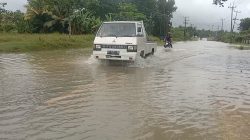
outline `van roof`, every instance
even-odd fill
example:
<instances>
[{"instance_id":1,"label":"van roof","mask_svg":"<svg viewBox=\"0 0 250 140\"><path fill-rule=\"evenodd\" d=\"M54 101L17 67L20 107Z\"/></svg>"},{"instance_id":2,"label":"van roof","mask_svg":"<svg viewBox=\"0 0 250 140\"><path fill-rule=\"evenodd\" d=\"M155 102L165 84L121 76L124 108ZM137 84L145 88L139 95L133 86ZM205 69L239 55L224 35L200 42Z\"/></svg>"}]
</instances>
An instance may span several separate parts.
<instances>
[{"instance_id":1,"label":"van roof","mask_svg":"<svg viewBox=\"0 0 250 140\"><path fill-rule=\"evenodd\" d=\"M111 21L109 22L102 22L105 23L143 23L143 21Z\"/></svg>"}]
</instances>

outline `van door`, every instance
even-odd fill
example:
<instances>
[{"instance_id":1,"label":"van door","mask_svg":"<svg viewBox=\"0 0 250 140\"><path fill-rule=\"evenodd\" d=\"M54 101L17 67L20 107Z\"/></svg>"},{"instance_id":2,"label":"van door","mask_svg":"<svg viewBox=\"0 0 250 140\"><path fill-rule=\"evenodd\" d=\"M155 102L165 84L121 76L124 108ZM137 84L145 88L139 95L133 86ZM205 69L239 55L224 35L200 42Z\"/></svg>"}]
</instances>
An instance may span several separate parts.
<instances>
[{"instance_id":1,"label":"van door","mask_svg":"<svg viewBox=\"0 0 250 140\"><path fill-rule=\"evenodd\" d=\"M145 54L147 50L146 49L145 42L146 44L145 36L143 28L143 24L141 23L137 23L137 29L136 27L137 31L136 29L137 33L137 37L138 49L140 52L143 51L144 51Z\"/></svg>"}]
</instances>

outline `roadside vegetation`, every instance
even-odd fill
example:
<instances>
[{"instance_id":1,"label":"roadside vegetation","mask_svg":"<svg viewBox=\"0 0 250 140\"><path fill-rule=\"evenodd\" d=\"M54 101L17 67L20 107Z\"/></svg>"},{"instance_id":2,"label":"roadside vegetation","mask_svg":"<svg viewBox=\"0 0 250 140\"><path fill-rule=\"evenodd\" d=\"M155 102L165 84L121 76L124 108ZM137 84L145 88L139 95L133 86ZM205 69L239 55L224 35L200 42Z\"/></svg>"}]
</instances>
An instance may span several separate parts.
<instances>
[{"instance_id":1,"label":"roadside vegetation","mask_svg":"<svg viewBox=\"0 0 250 140\"><path fill-rule=\"evenodd\" d=\"M34 51L49 50L62 49L83 48L92 47L92 46L94 35L73 35L71 36L63 34L26 34L8 33L6 34L4 33L0 34L0 52L25 52Z\"/></svg>"},{"instance_id":2,"label":"roadside vegetation","mask_svg":"<svg viewBox=\"0 0 250 140\"><path fill-rule=\"evenodd\" d=\"M178 41L185 40L192 40L198 38L206 38L210 41L218 41L222 42L229 43L236 48L244 50L250 50L250 18L244 18L246 19L241 19L241 21L238 28L239 32L234 32L232 33L228 31L220 30L204 30L206 29L199 30L194 27L187 27L186 30L186 37L184 37L183 33L185 28L180 26L181 27L172 28L173 36L174 40Z\"/></svg>"},{"instance_id":3,"label":"roadside vegetation","mask_svg":"<svg viewBox=\"0 0 250 140\"><path fill-rule=\"evenodd\" d=\"M180 26L179 27L175 27L171 29L171 31L173 39L175 42L180 41L195 40L196 40L196 39L198 36L199 30L198 30L194 27L190 26L185 28L186 27ZM184 33L185 31L185 35Z\"/></svg>"},{"instance_id":4,"label":"roadside vegetation","mask_svg":"<svg viewBox=\"0 0 250 140\"><path fill-rule=\"evenodd\" d=\"M79 40L89 37L93 39L93 36L88 34L94 34L97 30L103 21L124 20L143 20L146 26L146 30L150 36L155 36L159 37L164 35L171 30L171 20L173 16L173 12L176 11L175 0L130 0L52 0L29 0L26 6L27 10L26 14L20 11L9 11L0 5L0 51L16 51L39 50L54 48L69 48L78 46L79 47L83 47L82 43L90 41L88 40ZM87 43L85 46L91 47L93 45ZM67 35L73 35L70 37Z\"/></svg>"},{"instance_id":5,"label":"roadside vegetation","mask_svg":"<svg viewBox=\"0 0 250 140\"><path fill-rule=\"evenodd\" d=\"M0 3L0 52L11 52L45 50L50 49L75 48L92 47L93 35L97 30L103 21L124 20L140 20L144 21L147 32L152 40L158 42L159 45L162 45L164 36L169 32L171 32L174 41L196 40L198 38L208 38L211 40L240 43L244 42L244 40L249 39L250 33L248 25L249 25L249 19L242 20L242 23L248 23L241 25L241 32L233 34L233 39L230 33L223 31L199 30L194 27L172 27L171 19L173 18L173 14L177 9L175 4L175 0L104 0L28 0L26 7L27 11L24 13L20 11L10 11L5 9L4 6L9 3ZM214 0L214 4L222 5L227 0Z\"/></svg>"},{"instance_id":6,"label":"roadside vegetation","mask_svg":"<svg viewBox=\"0 0 250 140\"><path fill-rule=\"evenodd\" d=\"M229 33L231 32L219 32L218 36L215 36L215 40L224 42L233 44L237 44L235 45L237 49L238 48L243 50L248 49L250 49L250 18L244 18L246 19L241 19L241 21L238 28L239 32Z\"/></svg>"}]
</instances>

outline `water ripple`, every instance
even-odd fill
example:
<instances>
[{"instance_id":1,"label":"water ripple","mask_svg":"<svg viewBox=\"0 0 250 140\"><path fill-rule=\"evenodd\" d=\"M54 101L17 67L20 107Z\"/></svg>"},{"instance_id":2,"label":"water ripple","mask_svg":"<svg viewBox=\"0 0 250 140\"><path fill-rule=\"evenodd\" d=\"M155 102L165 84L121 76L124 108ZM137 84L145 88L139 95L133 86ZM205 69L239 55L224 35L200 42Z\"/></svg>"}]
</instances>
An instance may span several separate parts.
<instances>
[{"instance_id":1,"label":"water ripple","mask_svg":"<svg viewBox=\"0 0 250 140\"><path fill-rule=\"evenodd\" d=\"M1 139L23 139L27 140L38 139L75 139L92 140L101 139L118 140L143 139L147 140L158 139L188 139L192 140L209 139L234 139L245 140L250 138L250 92L250 64L249 51L230 50L225 43L197 41L199 42L181 42L174 45L174 49L167 51L160 47L155 55L145 59L140 59L134 64L120 64L100 63L90 56L89 50L70 50L28 53L24 54L0 54L0 135Z\"/></svg>"}]
</instances>

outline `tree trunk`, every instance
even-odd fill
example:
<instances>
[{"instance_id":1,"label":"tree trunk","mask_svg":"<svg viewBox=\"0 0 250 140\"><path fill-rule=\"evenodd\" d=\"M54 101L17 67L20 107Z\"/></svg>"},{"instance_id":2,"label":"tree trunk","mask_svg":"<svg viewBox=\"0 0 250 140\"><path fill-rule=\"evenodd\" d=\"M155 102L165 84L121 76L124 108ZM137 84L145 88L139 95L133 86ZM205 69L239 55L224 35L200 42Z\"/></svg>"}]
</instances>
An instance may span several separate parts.
<instances>
[{"instance_id":1,"label":"tree trunk","mask_svg":"<svg viewBox=\"0 0 250 140\"><path fill-rule=\"evenodd\" d=\"M71 22L70 20L68 29L70 37L72 34L72 29L71 25L72 27Z\"/></svg>"}]
</instances>

